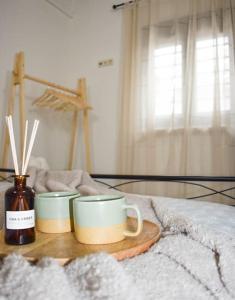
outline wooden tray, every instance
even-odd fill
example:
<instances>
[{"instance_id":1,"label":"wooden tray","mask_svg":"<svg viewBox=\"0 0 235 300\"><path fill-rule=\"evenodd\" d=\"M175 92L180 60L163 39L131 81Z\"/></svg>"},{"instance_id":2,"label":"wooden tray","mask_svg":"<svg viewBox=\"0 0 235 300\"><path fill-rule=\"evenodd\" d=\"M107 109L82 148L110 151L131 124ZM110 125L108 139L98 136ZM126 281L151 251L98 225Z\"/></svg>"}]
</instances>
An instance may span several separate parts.
<instances>
[{"instance_id":1,"label":"wooden tray","mask_svg":"<svg viewBox=\"0 0 235 300\"><path fill-rule=\"evenodd\" d=\"M30 244L21 246L7 245L4 241L4 231L0 230L0 257L3 257L13 252L21 254L31 261L36 261L44 256L54 257L62 266L75 258L97 252L106 252L112 254L117 260L121 260L135 256L148 250L152 244L159 240L161 233L160 227L156 224L147 221L143 221L143 232L137 237L129 237L120 242L104 245L87 245L77 242L73 233L49 234L38 232L36 234L36 241ZM132 218L128 218L128 229L131 229L135 230L136 226L136 219Z\"/></svg>"}]
</instances>

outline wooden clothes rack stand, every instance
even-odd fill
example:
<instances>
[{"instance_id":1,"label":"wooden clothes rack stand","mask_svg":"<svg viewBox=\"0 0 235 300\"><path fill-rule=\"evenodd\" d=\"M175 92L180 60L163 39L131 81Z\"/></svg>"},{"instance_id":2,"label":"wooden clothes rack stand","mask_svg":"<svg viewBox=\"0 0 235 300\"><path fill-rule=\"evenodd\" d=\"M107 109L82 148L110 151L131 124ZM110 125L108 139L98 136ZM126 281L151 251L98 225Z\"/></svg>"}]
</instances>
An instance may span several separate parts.
<instances>
[{"instance_id":1,"label":"wooden clothes rack stand","mask_svg":"<svg viewBox=\"0 0 235 300\"><path fill-rule=\"evenodd\" d=\"M25 80L29 80L53 89L47 89L41 97L35 100L33 104L39 107L47 107L56 110L66 112L64 111L69 111L73 112L70 150L68 165L68 169L72 169L74 162L76 149L78 129L78 120L79 112L83 112L83 119L82 123L85 147L86 161L86 169L90 174L91 170L90 145L89 138L89 123L88 112L92 107L88 105L87 101L86 82L84 78L78 80L78 85L76 90L71 89L27 74L25 74L24 59L24 53L19 51L15 56L14 68L12 72L11 81L11 94L8 102L7 115L13 115L14 111L14 104L16 96L16 87L19 86L19 105L20 127L20 144L21 156L23 152L24 135L26 115L25 108ZM3 168L6 168L8 163L9 145L9 136L5 125L5 133L4 138L2 164Z\"/></svg>"}]
</instances>

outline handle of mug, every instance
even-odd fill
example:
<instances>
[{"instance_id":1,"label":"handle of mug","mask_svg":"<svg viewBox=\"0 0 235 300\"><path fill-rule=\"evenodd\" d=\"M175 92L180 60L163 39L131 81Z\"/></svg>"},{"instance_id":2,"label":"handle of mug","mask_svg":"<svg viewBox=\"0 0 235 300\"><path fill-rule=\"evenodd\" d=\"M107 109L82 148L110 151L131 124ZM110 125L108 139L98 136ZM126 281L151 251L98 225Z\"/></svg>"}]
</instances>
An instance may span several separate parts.
<instances>
[{"instance_id":1,"label":"handle of mug","mask_svg":"<svg viewBox=\"0 0 235 300\"><path fill-rule=\"evenodd\" d=\"M137 230L134 232L126 230L125 229L124 234L125 236L129 236L133 237L138 236L141 232L143 227L143 223L141 215L139 210L137 206L138 205L129 205L125 204L124 206L123 204L123 209L131 209L135 210L137 217Z\"/></svg>"}]
</instances>

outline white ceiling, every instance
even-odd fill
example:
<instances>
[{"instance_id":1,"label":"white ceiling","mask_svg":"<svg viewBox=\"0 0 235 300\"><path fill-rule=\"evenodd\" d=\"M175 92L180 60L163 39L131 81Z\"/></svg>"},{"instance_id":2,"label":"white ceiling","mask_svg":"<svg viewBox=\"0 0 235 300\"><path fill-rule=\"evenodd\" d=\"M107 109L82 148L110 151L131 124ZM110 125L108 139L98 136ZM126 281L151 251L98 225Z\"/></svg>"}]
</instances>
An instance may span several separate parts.
<instances>
[{"instance_id":1,"label":"white ceiling","mask_svg":"<svg viewBox=\"0 0 235 300\"><path fill-rule=\"evenodd\" d=\"M70 18L73 18L75 14L77 11L77 7L78 1L76 0L45 0L46 2L65 15Z\"/></svg>"}]
</instances>

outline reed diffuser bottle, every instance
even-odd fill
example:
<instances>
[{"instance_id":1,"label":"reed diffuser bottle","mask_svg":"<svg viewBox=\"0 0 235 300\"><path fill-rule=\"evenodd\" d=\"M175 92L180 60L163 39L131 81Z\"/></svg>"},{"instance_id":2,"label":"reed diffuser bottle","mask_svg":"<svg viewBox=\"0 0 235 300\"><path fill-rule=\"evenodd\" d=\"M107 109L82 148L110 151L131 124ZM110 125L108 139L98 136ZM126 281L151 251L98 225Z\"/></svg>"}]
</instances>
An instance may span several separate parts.
<instances>
[{"instance_id":1,"label":"reed diffuser bottle","mask_svg":"<svg viewBox=\"0 0 235 300\"><path fill-rule=\"evenodd\" d=\"M36 135L39 123L39 121L35 119L28 147L27 153L26 155L28 124L28 120L26 120L25 127L24 143L23 148L22 165L21 172L19 169L17 154L14 135L14 131L13 126L12 117L11 115L6 117L6 121L9 132L10 142L12 153L14 166L15 170L14 183L14 187L8 189L5 194L5 241L7 244L22 245L34 242L35 240L35 222L34 201L35 193L30 187L26 186L26 179L29 175L26 175L28 165L31 153Z\"/></svg>"},{"instance_id":2,"label":"reed diffuser bottle","mask_svg":"<svg viewBox=\"0 0 235 300\"><path fill-rule=\"evenodd\" d=\"M8 244L21 245L31 243L35 241L35 222L34 201L35 193L30 187L26 186L26 181L27 175L14 175L14 186L8 189L5 194L5 242Z\"/></svg>"}]
</instances>

